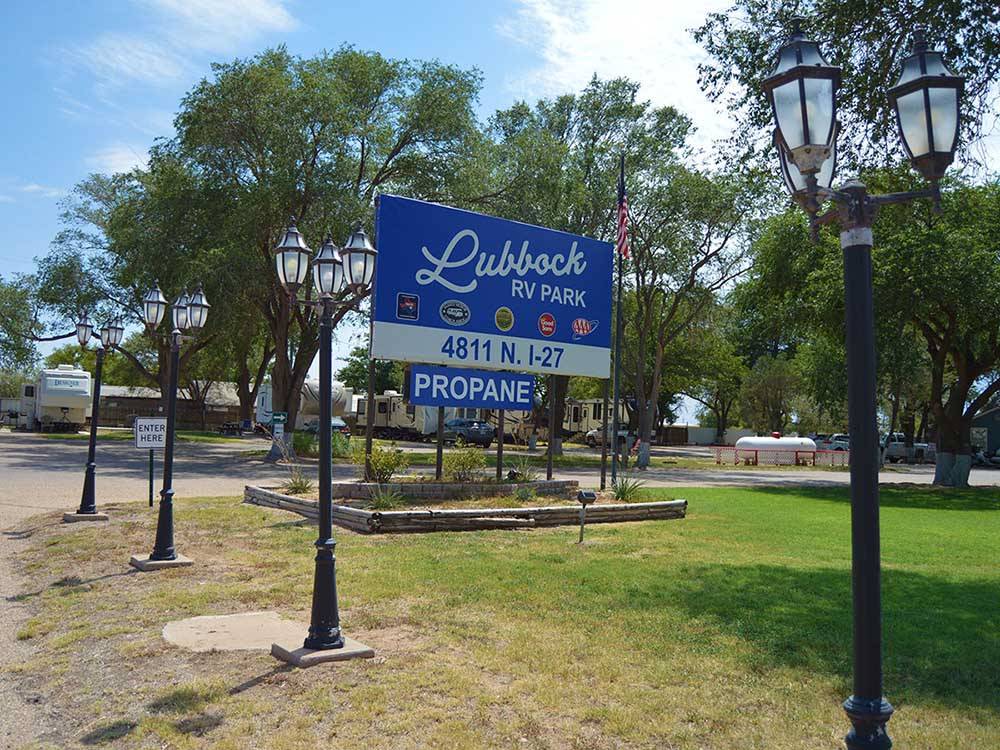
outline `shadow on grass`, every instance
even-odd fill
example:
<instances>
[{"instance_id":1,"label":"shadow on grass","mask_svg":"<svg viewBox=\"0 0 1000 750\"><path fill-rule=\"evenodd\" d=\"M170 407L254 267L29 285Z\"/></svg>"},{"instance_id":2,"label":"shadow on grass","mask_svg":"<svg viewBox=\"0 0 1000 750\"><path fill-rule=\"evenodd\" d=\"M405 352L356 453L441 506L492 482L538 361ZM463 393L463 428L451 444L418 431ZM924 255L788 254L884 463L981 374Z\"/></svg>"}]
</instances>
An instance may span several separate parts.
<instances>
[{"instance_id":1,"label":"shadow on grass","mask_svg":"<svg viewBox=\"0 0 1000 750\"><path fill-rule=\"evenodd\" d=\"M657 594L686 610L692 617L709 622L745 641L751 647L750 658L753 667L786 666L835 675L848 683L851 675L852 649L850 578L848 571L834 569L796 570L775 566L714 566L687 567L684 578L661 592L632 593L622 607L669 606ZM889 571L883 572L886 692L890 700L932 699L945 704L1000 708L1000 584L988 581L955 582L909 572Z\"/></svg>"},{"instance_id":2,"label":"shadow on grass","mask_svg":"<svg viewBox=\"0 0 1000 750\"><path fill-rule=\"evenodd\" d=\"M7 602L21 602L38 596L50 589L61 589L69 593L74 593L81 587L86 587L97 582L113 578L135 575L140 572L134 569L108 574L81 580L80 576L66 576L55 581L47 586L32 592L27 592L5 597Z\"/></svg>"},{"instance_id":3,"label":"shadow on grass","mask_svg":"<svg viewBox=\"0 0 1000 750\"><path fill-rule=\"evenodd\" d=\"M125 737L136 729L137 723L133 721L123 720L117 720L102 724L81 737L80 742L84 745L101 745L110 743Z\"/></svg>"},{"instance_id":4,"label":"shadow on grass","mask_svg":"<svg viewBox=\"0 0 1000 750\"><path fill-rule=\"evenodd\" d=\"M879 489L880 506L912 509L962 511L1000 511L1000 488L972 488L962 490L924 485L881 485ZM778 496L793 496L837 502L850 503L850 497L848 487L789 487L772 487L755 489L758 494L770 494Z\"/></svg>"}]
</instances>

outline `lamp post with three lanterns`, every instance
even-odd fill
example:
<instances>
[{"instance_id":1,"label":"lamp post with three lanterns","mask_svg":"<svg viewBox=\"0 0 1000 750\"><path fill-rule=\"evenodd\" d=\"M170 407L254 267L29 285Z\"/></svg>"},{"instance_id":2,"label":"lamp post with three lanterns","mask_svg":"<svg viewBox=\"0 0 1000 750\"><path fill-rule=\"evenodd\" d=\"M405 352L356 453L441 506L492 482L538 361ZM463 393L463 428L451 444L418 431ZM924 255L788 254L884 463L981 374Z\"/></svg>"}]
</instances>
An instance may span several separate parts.
<instances>
[{"instance_id":1,"label":"lamp post with three lanterns","mask_svg":"<svg viewBox=\"0 0 1000 750\"><path fill-rule=\"evenodd\" d=\"M176 408L181 344L192 336L184 336L184 331L189 330L196 334L204 327L210 306L200 284L190 296L184 290L171 307L170 361L163 471L163 481L158 512L156 536L152 552L148 555L133 555L129 563L141 570L154 570L159 568L185 566L193 563L190 559L177 554L174 544L173 499L174 491L172 485L175 436L176 430ZM143 318L148 331L153 333L166 315L168 304L157 284L143 298Z\"/></svg>"},{"instance_id":2,"label":"lamp post with three lanterns","mask_svg":"<svg viewBox=\"0 0 1000 750\"><path fill-rule=\"evenodd\" d=\"M861 181L853 179L836 189L832 187L836 158L836 96L841 76L840 68L826 63L816 42L807 39L801 29L801 19L795 19L791 37L778 51L775 70L762 82L776 123L774 138L785 183L795 201L808 213L814 238L819 226L839 222L844 265L848 399L851 442L850 479L852 547L853 633L853 692L843 705L853 727L845 739L849 750L887 750L892 744L885 727L894 709L883 696L882 659L876 375L871 252L873 242L872 223L880 206L930 197L940 207L939 181L953 160L959 131L959 106L964 80L947 69L940 53L929 48L922 28L915 31L912 52L903 62L900 78L888 92L905 150L914 168L932 184L925 190L871 196ZM835 204L827 213L818 214L825 201Z\"/></svg>"},{"instance_id":3,"label":"lamp post with three lanterns","mask_svg":"<svg viewBox=\"0 0 1000 750\"><path fill-rule=\"evenodd\" d=\"M332 402L332 339L334 310L341 306L351 307L368 291L374 278L376 251L359 224L342 249L338 249L329 233L316 256L311 260L314 287L318 298L314 300L297 300L296 296L307 280L311 253L293 219L276 249L276 268L280 283L294 302L316 308L320 312L319 355L320 401L319 406L319 514L310 627L302 647L277 643L272 646L273 656L298 666L307 666L324 661L373 656L374 652L364 645L345 637L341 631L336 587L335 546L332 530L332 443L331 436ZM339 299L344 289L351 295L347 300Z\"/></svg>"},{"instance_id":4,"label":"lamp post with three lanterns","mask_svg":"<svg viewBox=\"0 0 1000 750\"><path fill-rule=\"evenodd\" d=\"M104 356L107 349L112 349L120 344L125 330L118 320L112 320L102 327L98 338L101 343L96 352L96 363L92 398L91 421L84 484L79 509L74 513L65 513L63 517L64 522L90 521L101 521L109 519L106 514L98 512L96 506L96 445L99 416L100 396ZM91 338L95 336L93 327L85 312L76 326L76 336L81 347L86 348Z\"/></svg>"}]
</instances>

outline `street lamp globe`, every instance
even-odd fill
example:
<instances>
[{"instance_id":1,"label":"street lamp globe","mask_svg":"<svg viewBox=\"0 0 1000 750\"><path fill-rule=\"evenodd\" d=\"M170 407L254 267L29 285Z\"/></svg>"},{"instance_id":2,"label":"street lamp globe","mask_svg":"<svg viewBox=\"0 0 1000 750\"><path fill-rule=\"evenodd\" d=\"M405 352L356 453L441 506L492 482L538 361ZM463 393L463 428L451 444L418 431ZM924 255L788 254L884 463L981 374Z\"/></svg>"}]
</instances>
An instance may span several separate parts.
<instances>
[{"instance_id":1,"label":"street lamp globe","mask_svg":"<svg viewBox=\"0 0 1000 750\"><path fill-rule=\"evenodd\" d=\"M194 293L188 298L187 311L187 319L188 327L196 331L200 330L205 326L210 305L207 301L201 284L199 283Z\"/></svg>"},{"instance_id":2,"label":"street lamp globe","mask_svg":"<svg viewBox=\"0 0 1000 750\"><path fill-rule=\"evenodd\" d=\"M304 284L308 274L310 251L297 227L294 216L292 217L281 241L275 249L276 255L276 267L279 280L289 295L294 296L300 287Z\"/></svg>"},{"instance_id":3,"label":"street lamp globe","mask_svg":"<svg viewBox=\"0 0 1000 750\"><path fill-rule=\"evenodd\" d=\"M778 51L775 68L763 84L781 138L786 145L790 159L803 175L817 174L830 155L836 120L836 94L841 78L841 69L828 63L823 57L816 42L807 39L801 29L801 19L795 18L790 38Z\"/></svg>"},{"instance_id":4,"label":"street lamp globe","mask_svg":"<svg viewBox=\"0 0 1000 750\"><path fill-rule=\"evenodd\" d=\"M108 322L101 330L100 334L102 342L105 348L113 348L118 346L121 342L123 337L124 329L120 322L116 319Z\"/></svg>"},{"instance_id":5,"label":"street lamp globe","mask_svg":"<svg viewBox=\"0 0 1000 750\"><path fill-rule=\"evenodd\" d=\"M332 241L332 237L328 234L313 262L313 274L315 287L321 297L332 297L338 294L343 286L344 276L343 262L337 247Z\"/></svg>"},{"instance_id":6,"label":"street lamp globe","mask_svg":"<svg viewBox=\"0 0 1000 750\"><path fill-rule=\"evenodd\" d=\"M343 270L347 285L355 294L359 294L368 289L372 282L374 275L377 252L359 223L342 250Z\"/></svg>"},{"instance_id":7,"label":"street lamp globe","mask_svg":"<svg viewBox=\"0 0 1000 750\"><path fill-rule=\"evenodd\" d=\"M182 331L186 329L189 323L188 314L188 303L189 299L185 288L173 304L171 309L172 317L173 329Z\"/></svg>"},{"instance_id":8,"label":"street lamp globe","mask_svg":"<svg viewBox=\"0 0 1000 750\"><path fill-rule=\"evenodd\" d=\"M779 133L774 131L774 144L778 154L783 181L791 197L798 203L804 206L808 205L809 197L809 190L807 177L803 175L791 160L787 148L780 138ZM836 169L836 134L838 127L830 147L830 157L823 164L820 170L815 174L817 195L821 199L829 195Z\"/></svg>"},{"instance_id":9,"label":"street lamp globe","mask_svg":"<svg viewBox=\"0 0 1000 750\"><path fill-rule=\"evenodd\" d=\"M918 27L915 32L911 55L904 60L900 77L895 86L889 90L888 96L895 112L902 142L914 168L930 181L935 182L941 178L953 160L959 131L960 101L964 86L964 78L956 75L945 66L940 52L930 49L925 39L924 29Z\"/></svg>"},{"instance_id":10,"label":"street lamp globe","mask_svg":"<svg viewBox=\"0 0 1000 750\"><path fill-rule=\"evenodd\" d=\"M91 338L93 333L93 325L90 323L86 313L84 313L81 319L76 325L76 335L81 346L85 347Z\"/></svg>"},{"instance_id":11,"label":"street lamp globe","mask_svg":"<svg viewBox=\"0 0 1000 750\"><path fill-rule=\"evenodd\" d=\"M143 316L146 326L150 329L154 329L159 326L165 316L167 307L167 302L160 289L156 283L154 286L146 295L143 300Z\"/></svg>"}]
</instances>

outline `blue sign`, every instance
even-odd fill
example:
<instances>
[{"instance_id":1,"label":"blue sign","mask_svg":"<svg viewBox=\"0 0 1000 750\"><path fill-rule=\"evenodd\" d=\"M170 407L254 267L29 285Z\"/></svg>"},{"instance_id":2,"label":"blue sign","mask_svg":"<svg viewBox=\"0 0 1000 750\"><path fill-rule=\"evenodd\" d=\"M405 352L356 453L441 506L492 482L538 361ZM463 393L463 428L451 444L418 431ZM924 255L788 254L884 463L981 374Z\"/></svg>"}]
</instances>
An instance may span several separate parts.
<instances>
[{"instance_id":1,"label":"blue sign","mask_svg":"<svg viewBox=\"0 0 1000 750\"><path fill-rule=\"evenodd\" d=\"M401 197L381 195L376 216L378 251L375 279L372 354L374 358L554 374L608 378L610 352L613 245L562 232Z\"/></svg>"},{"instance_id":2,"label":"blue sign","mask_svg":"<svg viewBox=\"0 0 1000 750\"><path fill-rule=\"evenodd\" d=\"M532 375L421 365L411 367L409 403L413 405L459 407L530 411L533 407L534 389L534 379Z\"/></svg>"}]
</instances>

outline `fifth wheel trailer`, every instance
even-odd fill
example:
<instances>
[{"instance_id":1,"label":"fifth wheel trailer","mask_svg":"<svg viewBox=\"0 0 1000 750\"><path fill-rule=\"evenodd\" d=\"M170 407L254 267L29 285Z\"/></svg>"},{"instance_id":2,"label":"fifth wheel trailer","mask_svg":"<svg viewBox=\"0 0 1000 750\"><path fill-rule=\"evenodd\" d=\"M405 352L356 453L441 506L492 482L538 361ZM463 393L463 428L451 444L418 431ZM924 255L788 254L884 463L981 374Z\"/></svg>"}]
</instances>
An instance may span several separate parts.
<instances>
[{"instance_id":1,"label":"fifth wheel trailer","mask_svg":"<svg viewBox=\"0 0 1000 750\"><path fill-rule=\"evenodd\" d=\"M302 387L295 428L297 430L304 429L318 422L320 389L318 379L307 379ZM257 423L267 425L271 424L273 413L273 391L271 383L263 383L260 388L256 402L255 417ZM354 391L338 381L333 381L331 394L333 403L332 416L341 416L350 413Z\"/></svg>"},{"instance_id":2,"label":"fifth wheel trailer","mask_svg":"<svg viewBox=\"0 0 1000 750\"><path fill-rule=\"evenodd\" d=\"M90 373L77 367L64 364L54 368L41 370L35 383L22 383L18 420L18 428L33 431L53 431L76 432L84 426L91 413L92 395L92 382Z\"/></svg>"}]
</instances>

